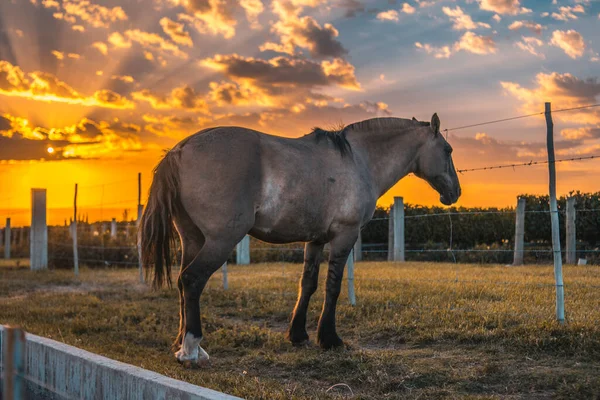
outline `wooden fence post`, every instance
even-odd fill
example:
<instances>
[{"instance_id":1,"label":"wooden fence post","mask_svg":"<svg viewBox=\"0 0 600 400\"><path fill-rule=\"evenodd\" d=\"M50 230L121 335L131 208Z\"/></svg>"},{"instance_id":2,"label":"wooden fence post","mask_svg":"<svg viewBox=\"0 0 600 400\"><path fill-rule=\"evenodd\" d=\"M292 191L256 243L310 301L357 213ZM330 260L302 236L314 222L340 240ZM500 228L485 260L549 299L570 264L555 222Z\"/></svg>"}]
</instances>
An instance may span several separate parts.
<instances>
[{"instance_id":1,"label":"wooden fence post","mask_svg":"<svg viewBox=\"0 0 600 400\"><path fill-rule=\"evenodd\" d=\"M223 279L223 288L224 290L228 290L228 279L227 262L225 262L221 267Z\"/></svg>"},{"instance_id":2,"label":"wooden fence post","mask_svg":"<svg viewBox=\"0 0 600 400\"><path fill-rule=\"evenodd\" d=\"M4 340L1 340L3 347L0 351L2 351L3 369L3 377L2 398L6 400L20 400L25 398L24 382L25 364L25 333L19 328L6 327L4 331Z\"/></svg>"},{"instance_id":3,"label":"wooden fence post","mask_svg":"<svg viewBox=\"0 0 600 400\"><path fill-rule=\"evenodd\" d=\"M11 256L11 218L6 218L6 224L4 232L4 256L5 260L9 260Z\"/></svg>"},{"instance_id":4,"label":"wooden fence post","mask_svg":"<svg viewBox=\"0 0 600 400\"><path fill-rule=\"evenodd\" d=\"M355 261L354 248L350 253L347 262L347 273L348 295L349 301L352 306L356 305L355 289L354 284L354 264L355 266L354 259Z\"/></svg>"},{"instance_id":5,"label":"wooden fence post","mask_svg":"<svg viewBox=\"0 0 600 400\"><path fill-rule=\"evenodd\" d=\"M358 236L356 243L355 241L355 243L353 251L354 255L354 260L355 262L362 261L362 235L360 230Z\"/></svg>"},{"instance_id":6,"label":"wooden fence post","mask_svg":"<svg viewBox=\"0 0 600 400\"><path fill-rule=\"evenodd\" d=\"M518 198L517 201L516 213L515 226L515 235L514 252L513 265L516 266L523 265L524 259L524 242L525 220L525 216L526 198Z\"/></svg>"},{"instance_id":7,"label":"wooden fence post","mask_svg":"<svg viewBox=\"0 0 600 400\"><path fill-rule=\"evenodd\" d=\"M566 264L577 264L576 247L576 215L575 204L576 200L575 197L568 197L566 203Z\"/></svg>"},{"instance_id":8,"label":"wooden fence post","mask_svg":"<svg viewBox=\"0 0 600 400\"><path fill-rule=\"evenodd\" d=\"M394 259L394 228L393 205L391 205L389 210L388 219L388 261L393 261Z\"/></svg>"},{"instance_id":9,"label":"wooden fence post","mask_svg":"<svg viewBox=\"0 0 600 400\"><path fill-rule=\"evenodd\" d=\"M549 179L550 211L552 230L552 241L554 264L554 270L556 289L556 317L559 323L563 324L565 319L564 300L564 289L562 269L562 260L559 225L559 219L557 207L556 192L556 180L555 161L553 131L553 123L551 113L551 102L545 103L545 115L547 127L547 147L548 157Z\"/></svg>"},{"instance_id":10,"label":"wooden fence post","mask_svg":"<svg viewBox=\"0 0 600 400\"><path fill-rule=\"evenodd\" d=\"M250 264L250 238L247 234L236 246L236 263L239 265L245 265Z\"/></svg>"},{"instance_id":11,"label":"wooden fence post","mask_svg":"<svg viewBox=\"0 0 600 400\"><path fill-rule=\"evenodd\" d=\"M30 269L35 270L48 269L48 237L46 215L46 189L37 189L33 188L31 192L32 203L31 210L30 247Z\"/></svg>"},{"instance_id":12,"label":"wooden fence post","mask_svg":"<svg viewBox=\"0 0 600 400\"><path fill-rule=\"evenodd\" d=\"M394 197L394 212L393 210L394 230L393 253L394 255L393 260L403 262L405 261L405 245L404 230L405 226L404 221L404 205L402 197Z\"/></svg>"},{"instance_id":13,"label":"wooden fence post","mask_svg":"<svg viewBox=\"0 0 600 400\"><path fill-rule=\"evenodd\" d=\"M78 252L77 235L78 237L77 230L77 203L78 185L76 182L75 186L74 197L74 216L73 221L71 227L71 232L73 244L73 252L74 272L75 276L79 276L79 265Z\"/></svg>"},{"instance_id":14,"label":"wooden fence post","mask_svg":"<svg viewBox=\"0 0 600 400\"><path fill-rule=\"evenodd\" d=\"M111 223L110 233L110 237L114 239L115 238L117 237L117 225L116 218L112 218Z\"/></svg>"}]
</instances>

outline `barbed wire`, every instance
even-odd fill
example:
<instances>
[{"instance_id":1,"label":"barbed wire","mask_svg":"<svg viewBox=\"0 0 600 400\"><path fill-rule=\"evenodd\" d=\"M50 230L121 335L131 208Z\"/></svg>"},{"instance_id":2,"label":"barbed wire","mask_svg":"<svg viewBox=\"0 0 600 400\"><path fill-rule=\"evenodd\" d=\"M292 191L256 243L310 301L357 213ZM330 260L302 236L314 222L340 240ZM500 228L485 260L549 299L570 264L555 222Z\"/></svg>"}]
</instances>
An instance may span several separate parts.
<instances>
[{"instance_id":1,"label":"barbed wire","mask_svg":"<svg viewBox=\"0 0 600 400\"><path fill-rule=\"evenodd\" d=\"M540 112L518 116L489 121L451 128L444 129L445 132L475 127L492 124L531 117L545 114L545 111ZM589 105L562 109L552 110L551 113L555 113L589 108L600 107L600 103Z\"/></svg>"},{"instance_id":2,"label":"barbed wire","mask_svg":"<svg viewBox=\"0 0 600 400\"><path fill-rule=\"evenodd\" d=\"M100 263L109 264L134 265L137 266L139 262L135 261L117 261L101 259L85 259L79 258L78 261L83 263L88 262ZM58 260L73 261L73 257L60 257L50 256L49 259L52 260Z\"/></svg>"},{"instance_id":3,"label":"barbed wire","mask_svg":"<svg viewBox=\"0 0 600 400\"><path fill-rule=\"evenodd\" d=\"M552 163L556 164L557 163L573 161L579 161L591 159L596 159L600 158L600 155L591 155L593 156L571 157L573 158L560 159L552 161L545 160L539 161L533 161L521 163L499 165L482 167L465 169L460 169L456 171L462 174L467 172L488 170L519 167L537 165L547 164Z\"/></svg>"},{"instance_id":4,"label":"barbed wire","mask_svg":"<svg viewBox=\"0 0 600 400\"><path fill-rule=\"evenodd\" d=\"M77 244L78 249L86 249L119 250L133 250L137 251L137 248L135 244L133 244L130 246L89 246L83 245ZM72 248L73 245L71 244L52 242L49 241L48 244L54 246L69 248Z\"/></svg>"},{"instance_id":5,"label":"barbed wire","mask_svg":"<svg viewBox=\"0 0 600 400\"><path fill-rule=\"evenodd\" d=\"M465 211L434 213L423 214L409 215L405 215L405 219L439 216L454 215L474 215L497 214L513 214L517 211L514 209L508 209L510 210L486 211ZM541 213L548 214L554 212L549 210L525 210L524 213L527 214ZM591 209L575 209L576 212L600 212L600 208L593 208ZM373 218L368 222L377 221L382 221L389 220L391 217L379 217L377 218ZM562 209L555 212L563 214L567 211L566 210Z\"/></svg>"}]
</instances>

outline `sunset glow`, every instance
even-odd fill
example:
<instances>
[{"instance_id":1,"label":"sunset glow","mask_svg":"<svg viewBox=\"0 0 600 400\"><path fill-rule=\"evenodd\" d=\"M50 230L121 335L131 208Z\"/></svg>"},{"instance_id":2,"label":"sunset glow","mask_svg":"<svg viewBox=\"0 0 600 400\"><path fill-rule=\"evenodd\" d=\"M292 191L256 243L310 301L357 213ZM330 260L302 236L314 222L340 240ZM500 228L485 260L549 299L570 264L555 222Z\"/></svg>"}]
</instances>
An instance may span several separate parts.
<instances>
[{"instance_id":1,"label":"sunset glow","mask_svg":"<svg viewBox=\"0 0 600 400\"><path fill-rule=\"evenodd\" d=\"M81 185L80 204L97 218L120 217L125 208L134 213L137 202L137 172L142 172L142 203L151 181L152 170L164 151L188 135L210 126L237 125L291 138L307 134L314 126L329 127L379 116L392 116L429 121L436 111L444 129L543 111L543 103L551 100L553 109L579 107L600 102L600 44L597 33L600 15L600 2L568 0L541 4L531 1L428 2L297 0L225 0L202 2L183 0L144 0L130 3L113 0L11 1L0 4L0 217L13 216L16 225L27 222L31 187L47 187L49 209L67 209L72 206L74 183ZM546 159L545 122L543 116L449 131L457 169ZM459 206L513 206L519 193L544 194L547 190L547 171L545 165L494 171L470 172L460 176L463 192ZM600 154L600 107L554 114L556 158ZM557 164L559 196L572 190L598 191L599 160ZM388 206L396 195L411 203L439 204L439 195L425 183L410 175L382 198L379 204ZM48 213L50 223L62 223L69 213Z\"/></svg>"}]
</instances>

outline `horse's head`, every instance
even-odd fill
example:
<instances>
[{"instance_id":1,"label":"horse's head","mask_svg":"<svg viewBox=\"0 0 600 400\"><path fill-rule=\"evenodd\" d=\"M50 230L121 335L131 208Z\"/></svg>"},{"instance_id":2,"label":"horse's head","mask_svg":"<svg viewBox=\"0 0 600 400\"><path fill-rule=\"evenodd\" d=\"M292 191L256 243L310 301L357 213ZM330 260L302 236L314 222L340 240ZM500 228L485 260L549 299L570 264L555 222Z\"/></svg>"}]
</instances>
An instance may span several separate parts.
<instances>
[{"instance_id":1,"label":"horse's head","mask_svg":"<svg viewBox=\"0 0 600 400\"><path fill-rule=\"evenodd\" d=\"M438 116L434 113L429 127L423 127L431 131L426 132L427 139L416 157L415 175L427 181L440 195L440 201L446 205L450 205L456 202L461 194L461 189L458 177L452 159L452 148L440 132L440 121Z\"/></svg>"}]
</instances>

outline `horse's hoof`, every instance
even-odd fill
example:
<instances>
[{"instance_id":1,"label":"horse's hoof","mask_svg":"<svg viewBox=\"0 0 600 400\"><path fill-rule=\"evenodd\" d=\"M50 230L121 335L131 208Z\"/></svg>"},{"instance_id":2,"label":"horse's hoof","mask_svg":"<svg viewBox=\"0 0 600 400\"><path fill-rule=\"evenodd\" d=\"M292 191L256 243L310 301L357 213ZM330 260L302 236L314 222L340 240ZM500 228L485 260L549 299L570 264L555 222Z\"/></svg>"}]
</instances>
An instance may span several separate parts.
<instances>
[{"instance_id":1,"label":"horse's hoof","mask_svg":"<svg viewBox=\"0 0 600 400\"><path fill-rule=\"evenodd\" d=\"M327 337L319 339L319 345L322 349L327 350L344 347L344 343L340 337L336 335L332 335Z\"/></svg>"},{"instance_id":2,"label":"horse's hoof","mask_svg":"<svg viewBox=\"0 0 600 400\"><path fill-rule=\"evenodd\" d=\"M309 339L304 339L306 340L295 342L293 341L291 342L293 347L300 348L305 348L310 347L311 343Z\"/></svg>"},{"instance_id":3,"label":"horse's hoof","mask_svg":"<svg viewBox=\"0 0 600 400\"><path fill-rule=\"evenodd\" d=\"M176 352L175 356L179 363L180 363L186 368L202 367L210 365L210 360L209 356L206 352L202 347L199 346L192 350L191 354L186 353L183 348Z\"/></svg>"}]
</instances>

